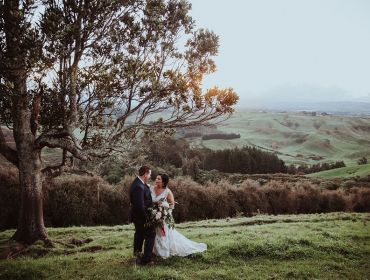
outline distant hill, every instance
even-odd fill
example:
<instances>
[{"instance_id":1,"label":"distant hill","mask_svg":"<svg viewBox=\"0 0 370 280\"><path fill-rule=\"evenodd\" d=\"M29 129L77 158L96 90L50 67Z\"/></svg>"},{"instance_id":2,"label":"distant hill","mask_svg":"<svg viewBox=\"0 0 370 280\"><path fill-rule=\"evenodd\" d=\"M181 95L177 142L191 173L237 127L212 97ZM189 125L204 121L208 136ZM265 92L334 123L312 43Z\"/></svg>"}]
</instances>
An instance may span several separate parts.
<instances>
[{"instance_id":1,"label":"distant hill","mask_svg":"<svg viewBox=\"0 0 370 280\"><path fill-rule=\"evenodd\" d=\"M278 101L270 102L253 102L244 106L246 108L266 110L285 111L299 112L300 111L307 111L311 112L313 111L321 113L324 112L332 114L336 114L358 116L370 116L370 102L357 102L349 101L327 102L307 102L303 103L299 102L280 102Z\"/></svg>"},{"instance_id":2,"label":"distant hill","mask_svg":"<svg viewBox=\"0 0 370 280\"><path fill-rule=\"evenodd\" d=\"M234 133L242 135L237 139L227 140L217 139L204 141L199 137L187 138L193 147L205 147L213 149L220 149L236 147L247 145L255 146L265 150L276 152L281 159L288 163L294 163L299 164L306 163L311 164L321 162L331 162L343 160L348 165L354 165L360 157L364 156L370 158L370 117L357 117L341 115L321 114L310 112L274 112L258 111L238 110L231 118L211 129L197 130L204 134L211 133Z\"/></svg>"},{"instance_id":3,"label":"distant hill","mask_svg":"<svg viewBox=\"0 0 370 280\"><path fill-rule=\"evenodd\" d=\"M240 101L238 104L239 108L270 110L291 111L295 112L300 111L308 111L325 112L335 114L342 114L359 116L364 115L370 116L370 93L360 97L359 96L340 88L332 87L326 87L315 85L282 85L263 92L254 92L242 93Z\"/></svg>"}]
</instances>

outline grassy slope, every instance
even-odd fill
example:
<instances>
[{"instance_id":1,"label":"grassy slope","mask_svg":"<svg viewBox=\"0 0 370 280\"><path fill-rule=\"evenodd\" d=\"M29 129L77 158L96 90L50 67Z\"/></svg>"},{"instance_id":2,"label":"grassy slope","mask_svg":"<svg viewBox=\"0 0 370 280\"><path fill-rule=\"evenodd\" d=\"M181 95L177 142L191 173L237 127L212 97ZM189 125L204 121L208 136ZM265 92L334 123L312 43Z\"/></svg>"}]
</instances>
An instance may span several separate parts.
<instances>
[{"instance_id":1,"label":"grassy slope","mask_svg":"<svg viewBox=\"0 0 370 280\"><path fill-rule=\"evenodd\" d=\"M365 118L345 116L313 116L301 113L254 112L248 111L238 111L227 121L218 125L218 130L228 133L240 133L242 138L231 140L211 140L203 141L199 138L195 138L191 139L192 145L200 147L205 146L209 148L218 149L247 145L255 145L268 150L277 151L282 159L288 163L318 163L311 157L322 156L324 161L331 161L344 160L347 164L354 164L358 158L365 156L370 157L370 118Z\"/></svg>"},{"instance_id":2,"label":"grassy slope","mask_svg":"<svg viewBox=\"0 0 370 280\"><path fill-rule=\"evenodd\" d=\"M157 259L155 267L136 267L132 255L132 247L133 229L131 225L108 227L78 227L49 229L51 238L65 242L73 237L78 238L92 237L94 241L81 247L70 248L60 245L51 250L43 249L39 244L33 245L27 254L14 260L0 260L0 279L169 279L366 279L370 273L370 214L346 213L333 213L331 214L272 216L258 216L251 218L237 218L228 220L212 220L186 223L177 225L177 229L193 240L205 242L210 246L208 251L190 258L175 257L165 260ZM4 247L13 230L0 233L0 246ZM102 246L103 250L95 252L81 252L95 246Z\"/></svg>"},{"instance_id":3,"label":"grassy slope","mask_svg":"<svg viewBox=\"0 0 370 280\"><path fill-rule=\"evenodd\" d=\"M361 176L359 177L370 175L370 164L365 164L367 165L361 165L346 167L329 170L315 173L307 175L307 176L311 177L328 178L328 179L335 178L348 178L356 176Z\"/></svg>"}]
</instances>

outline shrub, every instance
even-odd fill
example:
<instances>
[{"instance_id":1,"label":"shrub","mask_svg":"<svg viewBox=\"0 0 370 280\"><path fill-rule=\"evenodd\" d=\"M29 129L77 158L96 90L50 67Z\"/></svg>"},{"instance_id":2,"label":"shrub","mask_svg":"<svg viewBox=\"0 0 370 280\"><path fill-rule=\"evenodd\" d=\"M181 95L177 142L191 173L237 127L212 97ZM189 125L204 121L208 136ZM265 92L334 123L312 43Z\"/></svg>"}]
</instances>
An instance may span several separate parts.
<instances>
[{"instance_id":1,"label":"shrub","mask_svg":"<svg viewBox=\"0 0 370 280\"><path fill-rule=\"evenodd\" d=\"M207 218L223 218L228 217L235 216L242 211L241 205L239 204L237 199L238 195L238 188L232 185L226 180L222 180L217 183L212 182L208 182L205 187L205 190L211 202L211 207L213 208L209 212L212 214Z\"/></svg>"},{"instance_id":2,"label":"shrub","mask_svg":"<svg viewBox=\"0 0 370 280\"><path fill-rule=\"evenodd\" d=\"M291 189L286 182L278 181L269 181L261 190L265 197L267 204L268 202L268 207L267 212L273 214L280 214L291 213Z\"/></svg>"},{"instance_id":3,"label":"shrub","mask_svg":"<svg viewBox=\"0 0 370 280\"><path fill-rule=\"evenodd\" d=\"M122 194L106 183L99 177L75 176L66 176L60 177L49 183L45 195L44 210L45 208L45 221L47 225L57 226L84 225L113 224L119 224L127 222L127 214L128 202L124 200Z\"/></svg>"},{"instance_id":4,"label":"shrub","mask_svg":"<svg viewBox=\"0 0 370 280\"><path fill-rule=\"evenodd\" d=\"M8 228L15 228L17 225L20 196L20 190L18 182L18 172L16 168L8 167L4 167L0 166L0 227L0 231Z\"/></svg>"},{"instance_id":5,"label":"shrub","mask_svg":"<svg viewBox=\"0 0 370 280\"><path fill-rule=\"evenodd\" d=\"M370 212L370 189L366 188L356 188L358 187L351 189L351 194L352 198L351 201L352 207L351 205L352 210L356 211L357 212Z\"/></svg>"},{"instance_id":6,"label":"shrub","mask_svg":"<svg viewBox=\"0 0 370 280\"><path fill-rule=\"evenodd\" d=\"M323 190L321 195L320 204L320 212L328 212L345 211L350 210L346 200L345 193L341 190Z\"/></svg>"},{"instance_id":7,"label":"shrub","mask_svg":"<svg viewBox=\"0 0 370 280\"><path fill-rule=\"evenodd\" d=\"M244 181L238 186L222 179L207 182L202 185L194 181L189 177L179 177L170 180L169 186L173 192L177 203L174 212L175 222L181 222L195 220L223 218L240 215L251 216L257 213L274 214L303 213L315 213L337 211L354 211L365 212L370 211L370 189L357 187L347 190L339 189L333 190L321 189L315 184L303 181L291 182L276 180L271 180L262 186L257 181L249 179ZM99 177L70 175L60 177L44 183L44 208L45 222L47 226L95 225L109 225L127 223L129 212L129 188L135 176L127 175L113 187ZM17 169L0 168L0 229L15 228L17 221L20 193L18 185L18 174Z\"/></svg>"},{"instance_id":8,"label":"shrub","mask_svg":"<svg viewBox=\"0 0 370 280\"><path fill-rule=\"evenodd\" d=\"M261 186L255 181L251 180L246 180L241 184L239 188L237 188L237 193L235 198L241 208L241 210L245 216L251 216L259 212L267 212L268 204L265 198L263 193L257 189Z\"/></svg>"},{"instance_id":9,"label":"shrub","mask_svg":"<svg viewBox=\"0 0 370 280\"><path fill-rule=\"evenodd\" d=\"M320 192L317 186L314 186L309 183L305 182L302 184L297 185L292 196L294 205L295 212L298 213L315 213L320 212Z\"/></svg>"},{"instance_id":10,"label":"shrub","mask_svg":"<svg viewBox=\"0 0 370 280\"><path fill-rule=\"evenodd\" d=\"M203 187L188 177L182 177L172 180L170 180L169 187L173 192L177 204L175 205L174 218L176 222L182 222L187 220L202 219L207 218L207 213L210 209L209 201L203 188Z\"/></svg>"},{"instance_id":11,"label":"shrub","mask_svg":"<svg viewBox=\"0 0 370 280\"><path fill-rule=\"evenodd\" d=\"M367 164L367 158L365 157L360 158L357 162L359 164L357 165L362 165Z\"/></svg>"}]
</instances>

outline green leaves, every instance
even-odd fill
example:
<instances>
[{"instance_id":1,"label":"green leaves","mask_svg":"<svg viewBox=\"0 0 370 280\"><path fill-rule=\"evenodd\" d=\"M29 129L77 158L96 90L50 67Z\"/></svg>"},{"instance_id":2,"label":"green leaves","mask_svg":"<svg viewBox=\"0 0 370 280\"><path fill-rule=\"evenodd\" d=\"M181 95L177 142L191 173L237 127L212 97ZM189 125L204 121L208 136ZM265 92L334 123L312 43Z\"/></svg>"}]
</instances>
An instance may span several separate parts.
<instances>
[{"instance_id":1,"label":"green leaves","mask_svg":"<svg viewBox=\"0 0 370 280\"><path fill-rule=\"evenodd\" d=\"M186 0L54 0L42 0L43 7L37 10L39 14L32 22L29 17L34 9L34 1L23 1L24 9L13 9L22 13L17 16L22 22L20 30L9 31L20 35L14 40L20 40L22 53L17 58L26 64L28 71L30 102L38 94L42 96L40 115L38 119L40 124L39 132L46 132L50 129L58 127L69 127L69 131L75 131L76 125L81 132L82 146L96 148L100 145L109 150L121 145L125 141L134 139L140 131L171 129L210 121L232 112L238 98L232 89L214 89L204 92L201 86L204 76L217 70L213 57L217 55L219 43L217 34L204 29L196 30L193 20L189 14L192 5ZM0 55L2 59L7 34L0 30ZM0 6L1 15L0 26L4 24L5 8ZM8 94L0 103L1 107L10 102ZM4 89L5 83L1 79L5 71L0 77L0 84Z\"/></svg>"}]
</instances>

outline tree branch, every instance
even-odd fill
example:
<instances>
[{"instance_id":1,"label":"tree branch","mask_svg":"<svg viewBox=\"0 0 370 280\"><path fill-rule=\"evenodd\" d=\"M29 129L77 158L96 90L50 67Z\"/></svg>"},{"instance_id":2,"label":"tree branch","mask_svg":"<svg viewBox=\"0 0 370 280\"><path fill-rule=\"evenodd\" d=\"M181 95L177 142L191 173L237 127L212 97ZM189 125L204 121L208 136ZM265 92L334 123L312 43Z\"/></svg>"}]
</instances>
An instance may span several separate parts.
<instances>
[{"instance_id":1,"label":"tree branch","mask_svg":"<svg viewBox=\"0 0 370 280\"><path fill-rule=\"evenodd\" d=\"M63 172L65 167L62 163L62 165L54 166L49 166L43 169L42 168L42 173L44 177L48 178L52 178L60 176Z\"/></svg>"},{"instance_id":2,"label":"tree branch","mask_svg":"<svg viewBox=\"0 0 370 280\"><path fill-rule=\"evenodd\" d=\"M38 119L41 107L42 91L40 94L36 95L33 102L31 120L31 130L33 135L36 135L37 130L38 126Z\"/></svg>"},{"instance_id":3,"label":"tree branch","mask_svg":"<svg viewBox=\"0 0 370 280\"><path fill-rule=\"evenodd\" d=\"M38 149L42 149L43 147L56 148L61 148L66 150L71 153L75 157L84 161L89 160L89 156L81 150L73 136L72 136L66 131L62 129L57 129L50 132L42 134L35 142L35 147Z\"/></svg>"}]
</instances>

